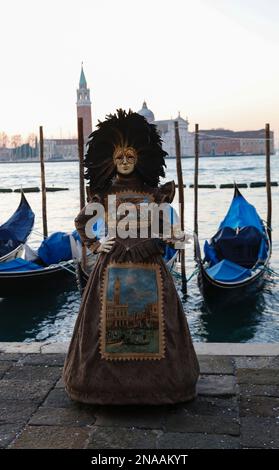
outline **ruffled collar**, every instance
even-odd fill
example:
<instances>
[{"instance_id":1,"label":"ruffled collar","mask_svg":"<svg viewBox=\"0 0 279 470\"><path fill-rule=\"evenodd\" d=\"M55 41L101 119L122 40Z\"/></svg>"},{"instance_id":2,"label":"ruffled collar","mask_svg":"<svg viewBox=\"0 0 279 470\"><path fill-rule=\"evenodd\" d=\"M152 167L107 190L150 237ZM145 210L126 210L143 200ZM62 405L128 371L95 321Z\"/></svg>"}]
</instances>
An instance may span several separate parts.
<instances>
[{"instance_id":1,"label":"ruffled collar","mask_svg":"<svg viewBox=\"0 0 279 470\"><path fill-rule=\"evenodd\" d=\"M112 182L112 187L115 188L121 187L122 188L128 188L132 189L137 188L143 188L144 184L144 183L140 175L135 172L131 173L133 174L127 175L117 174L113 181Z\"/></svg>"}]
</instances>

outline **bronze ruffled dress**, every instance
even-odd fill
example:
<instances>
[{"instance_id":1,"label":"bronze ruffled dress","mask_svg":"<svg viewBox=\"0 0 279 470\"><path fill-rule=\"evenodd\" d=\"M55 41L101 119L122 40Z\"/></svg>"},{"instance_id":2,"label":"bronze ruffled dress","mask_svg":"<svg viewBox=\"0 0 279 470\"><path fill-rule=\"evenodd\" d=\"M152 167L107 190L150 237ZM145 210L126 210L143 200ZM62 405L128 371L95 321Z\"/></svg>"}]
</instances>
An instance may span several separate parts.
<instances>
[{"instance_id":1,"label":"bronze ruffled dress","mask_svg":"<svg viewBox=\"0 0 279 470\"><path fill-rule=\"evenodd\" d=\"M192 342L186 318L170 272L162 256L162 246L154 238L132 238L122 239L118 238L109 253L101 253L86 285L63 370L63 376L67 393L73 400L94 404L148 404L152 405L171 404L192 400L196 395L196 384L199 373L199 366ZM131 202L138 204L144 202L171 202L174 196L175 187L173 181L154 189L147 187L136 177L113 182L108 193L116 195L116 203ZM91 216L85 215L84 207L75 220L76 226L84 243L94 251L99 245L99 241L88 238L85 233L85 225ZM92 201L100 201L107 207L106 194L93 196Z\"/></svg>"}]
</instances>

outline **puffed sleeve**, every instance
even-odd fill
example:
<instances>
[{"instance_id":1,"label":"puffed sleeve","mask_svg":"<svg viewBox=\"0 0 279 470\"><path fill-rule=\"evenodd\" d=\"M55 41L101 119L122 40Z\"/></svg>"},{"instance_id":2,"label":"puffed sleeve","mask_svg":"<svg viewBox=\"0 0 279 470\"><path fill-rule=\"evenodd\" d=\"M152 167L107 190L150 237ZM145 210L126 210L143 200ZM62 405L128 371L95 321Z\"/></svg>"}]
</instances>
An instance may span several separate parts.
<instances>
[{"instance_id":1,"label":"puffed sleeve","mask_svg":"<svg viewBox=\"0 0 279 470\"><path fill-rule=\"evenodd\" d=\"M75 226L77 230L84 245L91 250L91 252L95 253L99 247L101 243L100 242L100 237L98 234L98 230L95 230L95 225L93 230L93 225L90 230L88 235L88 231L85 229L87 222L92 218L93 214L89 211L88 212L89 206L92 202L101 202L99 195L95 195L91 198L90 202L83 207L74 220ZM90 232L92 236L89 236Z\"/></svg>"},{"instance_id":2,"label":"puffed sleeve","mask_svg":"<svg viewBox=\"0 0 279 470\"><path fill-rule=\"evenodd\" d=\"M170 203L173 201L175 194L175 182L173 179L172 181L168 181L168 182L160 186L159 187L158 196L159 202L163 202Z\"/></svg>"}]
</instances>

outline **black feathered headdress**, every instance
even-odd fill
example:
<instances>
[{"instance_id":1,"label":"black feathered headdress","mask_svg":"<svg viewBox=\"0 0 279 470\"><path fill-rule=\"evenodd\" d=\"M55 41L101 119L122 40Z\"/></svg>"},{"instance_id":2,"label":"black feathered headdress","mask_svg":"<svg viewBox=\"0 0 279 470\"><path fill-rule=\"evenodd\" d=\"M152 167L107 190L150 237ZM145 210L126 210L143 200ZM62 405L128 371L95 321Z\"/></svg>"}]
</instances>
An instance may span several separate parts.
<instances>
[{"instance_id":1,"label":"black feathered headdress","mask_svg":"<svg viewBox=\"0 0 279 470\"><path fill-rule=\"evenodd\" d=\"M136 162L135 169L140 175L145 183L152 187L157 187L159 183L159 178L165 176L164 168L165 164L164 157L168 154L162 148L162 141L155 125L148 123L146 119L137 113L133 112L129 109L128 113L124 110L118 109L116 114L109 114L103 122L99 121L97 127L98 129L89 136L88 146L84 161L84 165L86 169L85 178L89 180L90 191L103 190L111 181L116 173L116 168L113 156L115 149L119 146L127 146L132 147L136 150L138 158Z\"/></svg>"}]
</instances>

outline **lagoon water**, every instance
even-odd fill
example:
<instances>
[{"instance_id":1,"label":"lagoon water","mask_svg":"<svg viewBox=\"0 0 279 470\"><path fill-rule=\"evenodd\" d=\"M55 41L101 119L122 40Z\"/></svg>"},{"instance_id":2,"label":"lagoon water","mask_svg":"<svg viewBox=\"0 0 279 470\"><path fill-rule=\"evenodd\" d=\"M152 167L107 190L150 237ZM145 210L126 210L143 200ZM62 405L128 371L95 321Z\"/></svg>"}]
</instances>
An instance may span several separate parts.
<instances>
[{"instance_id":1,"label":"lagoon water","mask_svg":"<svg viewBox=\"0 0 279 470\"><path fill-rule=\"evenodd\" d=\"M279 278L271 275L267 280L263 289L257 296L240 308L228 308L211 311L205 305L198 289L196 276L188 282L188 298L182 299L192 336L195 341L214 342L279 342ZM64 341L70 339L80 302L80 296L74 280L62 291L51 291L43 296L33 292L23 297L0 299L0 341ZM47 193L48 228L50 233L57 230L70 231L74 229L73 220L79 211L78 162L45 162L47 186L59 186L68 187L69 191ZM260 156L243 157L201 158L199 184L240 182L265 181L265 156ZM201 243L215 233L229 206L233 193L233 189L199 189L199 232ZM6 163L0 165L0 188L10 188L40 186L40 163ZM273 250L270 268L279 273L279 187L272 187L273 211ZM36 231L29 240L30 246L37 247L41 240L42 225L41 212L41 193L29 193L27 198L36 215L35 224ZM262 218L266 220L266 188L249 188L241 190L243 194L257 209ZM0 225L15 211L21 196L17 193L0 193ZM185 188L185 217L187 230L191 232L193 225L193 189ZM193 183L194 158L183 159L184 182L188 185ZM194 271L193 246L187 245L186 255L188 276ZM274 155L271 162L272 180L279 182L279 157ZM175 159L167 159L167 180L176 179ZM180 282L176 281L177 288L180 293ZM178 203L176 195L174 206Z\"/></svg>"}]
</instances>

